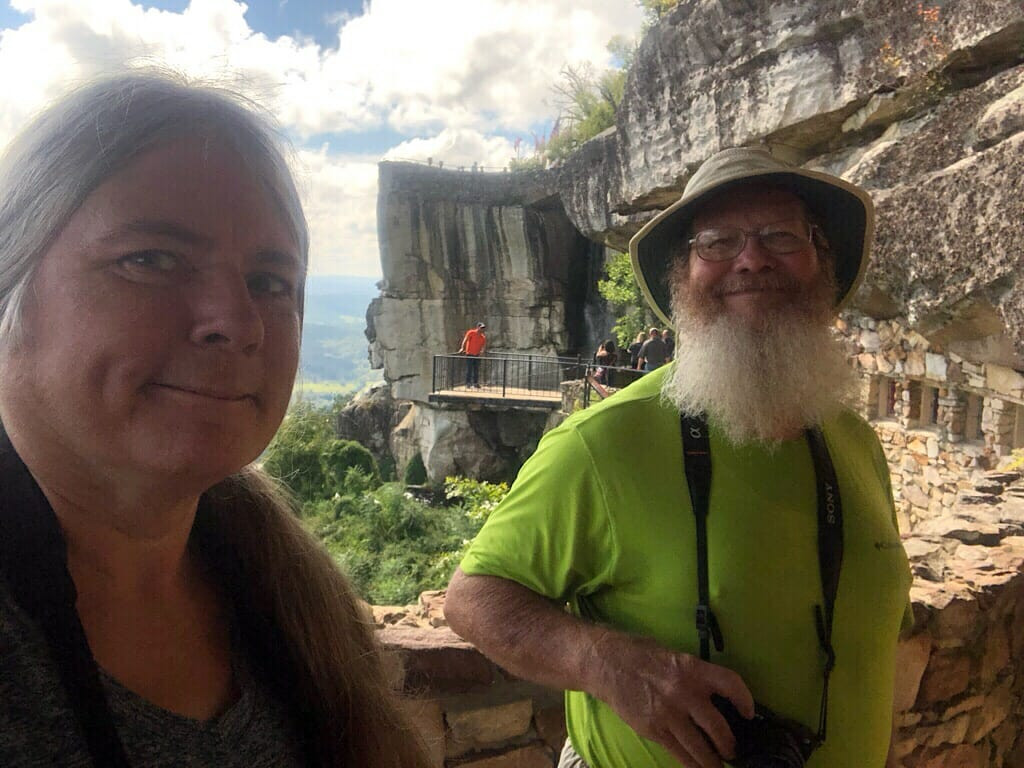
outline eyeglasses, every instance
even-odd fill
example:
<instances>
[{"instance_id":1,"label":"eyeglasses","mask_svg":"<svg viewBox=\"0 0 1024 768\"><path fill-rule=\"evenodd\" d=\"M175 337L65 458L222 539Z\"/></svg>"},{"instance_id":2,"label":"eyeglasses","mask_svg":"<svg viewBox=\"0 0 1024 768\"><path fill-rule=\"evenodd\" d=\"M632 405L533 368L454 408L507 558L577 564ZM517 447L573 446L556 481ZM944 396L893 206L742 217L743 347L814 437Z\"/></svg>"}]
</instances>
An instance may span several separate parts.
<instances>
[{"instance_id":1,"label":"eyeglasses","mask_svg":"<svg viewBox=\"0 0 1024 768\"><path fill-rule=\"evenodd\" d=\"M750 237L755 237L766 251L773 255L786 255L798 252L813 244L817 227L795 222L789 223L770 224L758 231L749 231L732 227L723 227L701 230L688 240L689 247L696 250L698 256L707 261L717 262L733 259L743 251Z\"/></svg>"}]
</instances>

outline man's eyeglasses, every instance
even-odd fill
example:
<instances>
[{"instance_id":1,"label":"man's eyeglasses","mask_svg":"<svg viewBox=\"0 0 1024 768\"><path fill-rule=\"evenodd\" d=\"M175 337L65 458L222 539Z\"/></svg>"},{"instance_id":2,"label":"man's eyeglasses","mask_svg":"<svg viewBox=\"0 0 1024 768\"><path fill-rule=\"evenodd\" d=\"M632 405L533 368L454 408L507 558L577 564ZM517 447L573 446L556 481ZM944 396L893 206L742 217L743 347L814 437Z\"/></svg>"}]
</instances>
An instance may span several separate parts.
<instances>
[{"instance_id":1,"label":"man's eyeglasses","mask_svg":"<svg viewBox=\"0 0 1024 768\"><path fill-rule=\"evenodd\" d=\"M688 242L691 249L695 249L699 257L707 261L718 262L732 259L739 255L745 247L750 237L756 237L763 248L772 255L786 255L798 252L813 244L816 227L796 222L781 224L770 224L758 231L748 231L732 227L721 227L702 230L696 233Z\"/></svg>"}]
</instances>

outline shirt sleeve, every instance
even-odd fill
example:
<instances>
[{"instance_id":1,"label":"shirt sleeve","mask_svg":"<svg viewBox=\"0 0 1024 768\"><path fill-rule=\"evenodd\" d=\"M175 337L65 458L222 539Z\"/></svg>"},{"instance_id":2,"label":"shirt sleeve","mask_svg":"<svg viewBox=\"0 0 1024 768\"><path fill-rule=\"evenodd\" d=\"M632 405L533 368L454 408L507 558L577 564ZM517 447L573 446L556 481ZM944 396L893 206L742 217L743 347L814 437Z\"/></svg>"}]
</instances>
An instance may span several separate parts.
<instances>
[{"instance_id":1,"label":"shirt sleeve","mask_svg":"<svg viewBox=\"0 0 1024 768\"><path fill-rule=\"evenodd\" d=\"M566 424L544 436L536 451L522 468L510 492L489 518L469 549L460 567L467 574L496 576L512 580L545 597L568 602L573 596L591 594L611 582L618 551L617 542L599 476L584 440L571 425Z\"/></svg>"}]
</instances>

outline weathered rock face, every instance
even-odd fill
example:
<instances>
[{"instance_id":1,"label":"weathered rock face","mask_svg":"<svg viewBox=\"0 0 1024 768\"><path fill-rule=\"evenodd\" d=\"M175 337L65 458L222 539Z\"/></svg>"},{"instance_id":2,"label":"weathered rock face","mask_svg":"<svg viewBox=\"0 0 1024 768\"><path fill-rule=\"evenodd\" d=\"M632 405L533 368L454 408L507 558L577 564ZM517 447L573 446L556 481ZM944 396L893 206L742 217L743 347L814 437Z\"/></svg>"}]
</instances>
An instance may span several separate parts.
<instances>
[{"instance_id":1,"label":"weathered rock face","mask_svg":"<svg viewBox=\"0 0 1024 768\"><path fill-rule=\"evenodd\" d=\"M925 335L937 334L948 344L970 344L973 359L1018 367L1024 350L1024 287L1015 279L1024 247L1024 159L1024 68L1024 5L1008 0L951 0L937 5L870 0L775 3L764 0L714 0L682 3L644 39L630 74L616 129L593 140L560 169L559 194L572 221L588 236L622 250L641 224L680 195L692 171L712 153L728 146L765 144L785 159L840 174L870 189L879 205L875 260L855 305L874 317L905 316Z\"/></svg>"},{"instance_id":2,"label":"weathered rock face","mask_svg":"<svg viewBox=\"0 0 1024 768\"><path fill-rule=\"evenodd\" d=\"M534 450L546 426L548 414L510 410L466 410L434 407L416 402L391 434L390 448L398 466L404 466L418 452L422 457L428 478L433 483L442 483L447 476L456 475L491 481L507 481L512 479L519 467Z\"/></svg>"}]
</instances>

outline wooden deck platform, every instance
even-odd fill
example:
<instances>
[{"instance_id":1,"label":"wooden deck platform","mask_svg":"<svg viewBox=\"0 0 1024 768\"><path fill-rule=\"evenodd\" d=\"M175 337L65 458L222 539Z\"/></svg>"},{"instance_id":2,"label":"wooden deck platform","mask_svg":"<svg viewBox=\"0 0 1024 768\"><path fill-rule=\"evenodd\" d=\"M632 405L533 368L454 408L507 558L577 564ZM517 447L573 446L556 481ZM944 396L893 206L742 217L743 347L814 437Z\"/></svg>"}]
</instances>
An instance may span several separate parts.
<instances>
[{"instance_id":1,"label":"wooden deck platform","mask_svg":"<svg viewBox=\"0 0 1024 768\"><path fill-rule=\"evenodd\" d=\"M557 409L561 404L561 392L557 390L534 390L507 388L503 394L501 387L483 386L479 388L471 388L461 385L454 388L436 391L429 395L429 402L440 404L457 404L463 407L469 404L506 408L529 408L549 410Z\"/></svg>"}]
</instances>

